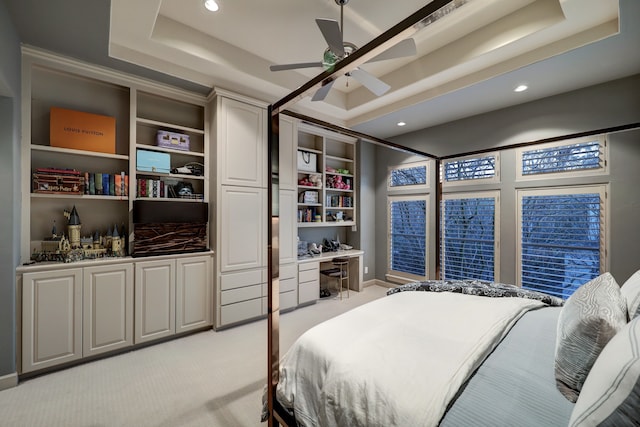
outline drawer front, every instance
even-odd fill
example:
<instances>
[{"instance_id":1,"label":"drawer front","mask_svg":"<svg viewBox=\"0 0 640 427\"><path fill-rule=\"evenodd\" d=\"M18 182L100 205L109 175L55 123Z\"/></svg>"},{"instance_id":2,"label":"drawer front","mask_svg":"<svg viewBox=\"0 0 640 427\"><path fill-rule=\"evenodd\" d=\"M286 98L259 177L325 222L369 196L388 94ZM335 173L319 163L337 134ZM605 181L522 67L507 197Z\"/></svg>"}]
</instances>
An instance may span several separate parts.
<instances>
[{"instance_id":1,"label":"drawer front","mask_svg":"<svg viewBox=\"0 0 640 427\"><path fill-rule=\"evenodd\" d=\"M297 306L298 300L296 291L289 291L280 294L280 310L284 310L294 308Z\"/></svg>"},{"instance_id":2,"label":"drawer front","mask_svg":"<svg viewBox=\"0 0 640 427\"><path fill-rule=\"evenodd\" d=\"M297 264L288 264L286 265L282 265L281 264L279 273L280 279L286 279L295 278L297 275L298 269Z\"/></svg>"},{"instance_id":3,"label":"drawer front","mask_svg":"<svg viewBox=\"0 0 640 427\"><path fill-rule=\"evenodd\" d=\"M220 287L222 291L259 284L263 282L264 269L257 269L255 270L245 271L237 273L233 273L221 274L220 279Z\"/></svg>"},{"instance_id":4,"label":"drawer front","mask_svg":"<svg viewBox=\"0 0 640 427\"><path fill-rule=\"evenodd\" d=\"M297 281L294 277L289 279L284 279L280 280L280 293L282 293L295 290L297 289Z\"/></svg>"},{"instance_id":5,"label":"drawer front","mask_svg":"<svg viewBox=\"0 0 640 427\"><path fill-rule=\"evenodd\" d=\"M319 271L318 269L314 269L312 270L308 270L300 271L299 274L299 281L300 283L313 281L318 281L319 279Z\"/></svg>"},{"instance_id":6,"label":"drawer front","mask_svg":"<svg viewBox=\"0 0 640 427\"><path fill-rule=\"evenodd\" d=\"M236 303L238 302L256 298L260 298L262 295L261 289L262 287L259 283L258 285L242 287L221 292L221 305L226 305Z\"/></svg>"},{"instance_id":7,"label":"drawer front","mask_svg":"<svg viewBox=\"0 0 640 427\"><path fill-rule=\"evenodd\" d=\"M262 303L263 297L228 305L221 307L220 311L221 325L226 325L258 317L262 315Z\"/></svg>"},{"instance_id":8,"label":"drawer front","mask_svg":"<svg viewBox=\"0 0 640 427\"><path fill-rule=\"evenodd\" d=\"M299 304L302 304L310 302L315 301L319 298L319 280L308 282L299 284L298 293L298 300Z\"/></svg>"},{"instance_id":9,"label":"drawer front","mask_svg":"<svg viewBox=\"0 0 640 427\"><path fill-rule=\"evenodd\" d=\"M304 263L299 263L298 266L299 272L309 270L319 270L319 262L302 262Z\"/></svg>"}]
</instances>

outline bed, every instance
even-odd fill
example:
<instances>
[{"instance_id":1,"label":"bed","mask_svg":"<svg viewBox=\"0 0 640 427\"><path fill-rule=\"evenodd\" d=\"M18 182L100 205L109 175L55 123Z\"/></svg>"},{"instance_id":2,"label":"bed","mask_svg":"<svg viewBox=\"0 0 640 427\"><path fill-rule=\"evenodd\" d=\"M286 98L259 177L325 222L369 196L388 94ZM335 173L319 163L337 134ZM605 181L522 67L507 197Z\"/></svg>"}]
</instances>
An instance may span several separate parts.
<instances>
[{"instance_id":1,"label":"bed","mask_svg":"<svg viewBox=\"0 0 640 427\"><path fill-rule=\"evenodd\" d=\"M583 305L572 302L567 309L562 300L540 293L523 291L511 285L432 281L408 285L390 291L387 296L357 308L320 324L303 334L282 358L276 394L278 403L301 426L514 426L542 426L592 425L593 415L582 417L589 422L575 424L574 419L595 401L602 403L602 384L589 386L597 392L583 403L567 397L583 388L587 375L608 341L627 325L630 311L617 283L609 276L595 279L577 294L592 303L594 298L611 300L614 311L608 306L600 310L617 326L607 341L600 337L597 351L580 341L580 354L572 353L576 346L566 335L566 325L574 323L573 309ZM636 408L611 425L639 425L638 401L627 401L637 387L632 380L620 394L626 407ZM640 356L631 350L625 363L635 366L631 378L640 378ZM586 373L579 373L585 347L589 366ZM559 369L558 355L567 358L569 369L565 372ZM585 323L583 318L578 324L580 334ZM580 384L568 384L582 376ZM636 328L640 341L640 319ZM595 323L602 329L602 318ZM570 379L564 383L562 375ZM561 346L566 341L568 350Z\"/></svg>"}]
</instances>

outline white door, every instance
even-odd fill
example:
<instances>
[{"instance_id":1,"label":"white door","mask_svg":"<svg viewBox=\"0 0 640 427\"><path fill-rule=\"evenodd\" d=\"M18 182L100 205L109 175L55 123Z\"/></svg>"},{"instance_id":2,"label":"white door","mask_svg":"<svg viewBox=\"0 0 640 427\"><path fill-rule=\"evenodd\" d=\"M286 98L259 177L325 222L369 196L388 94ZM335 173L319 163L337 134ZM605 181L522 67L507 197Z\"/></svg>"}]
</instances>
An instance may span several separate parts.
<instances>
[{"instance_id":1,"label":"white door","mask_svg":"<svg viewBox=\"0 0 640 427\"><path fill-rule=\"evenodd\" d=\"M257 187L265 187L266 181L266 110L262 108L227 98L221 98L220 109L221 107L218 133L220 177L220 185L235 185Z\"/></svg>"},{"instance_id":2,"label":"white door","mask_svg":"<svg viewBox=\"0 0 640 427\"><path fill-rule=\"evenodd\" d=\"M83 357L133 345L133 264L122 264L88 267L83 269Z\"/></svg>"},{"instance_id":3,"label":"white door","mask_svg":"<svg viewBox=\"0 0 640 427\"><path fill-rule=\"evenodd\" d=\"M79 267L60 270L26 273L22 277L22 372L29 372L44 368L79 359L82 357L82 271Z\"/></svg>"},{"instance_id":4,"label":"white door","mask_svg":"<svg viewBox=\"0 0 640 427\"><path fill-rule=\"evenodd\" d=\"M198 257L180 258L176 260L176 332L182 332L212 325L212 264L210 256L202 256Z\"/></svg>"},{"instance_id":5,"label":"white door","mask_svg":"<svg viewBox=\"0 0 640 427\"><path fill-rule=\"evenodd\" d=\"M135 344L173 335L175 331L175 260L160 260L154 261L135 262L135 329L134 340Z\"/></svg>"},{"instance_id":6,"label":"white door","mask_svg":"<svg viewBox=\"0 0 640 427\"><path fill-rule=\"evenodd\" d=\"M297 198L297 192L288 190L284 191L282 189L279 193L279 242L280 264L284 264L297 262L297 224L296 220Z\"/></svg>"},{"instance_id":7,"label":"white door","mask_svg":"<svg viewBox=\"0 0 640 427\"><path fill-rule=\"evenodd\" d=\"M220 272L263 267L266 257L266 251L264 244L266 237L266 190L257 188L222 186L220 200L218 204L220 245L218 252L220 260Z\"/></svg>"}]
</instances>

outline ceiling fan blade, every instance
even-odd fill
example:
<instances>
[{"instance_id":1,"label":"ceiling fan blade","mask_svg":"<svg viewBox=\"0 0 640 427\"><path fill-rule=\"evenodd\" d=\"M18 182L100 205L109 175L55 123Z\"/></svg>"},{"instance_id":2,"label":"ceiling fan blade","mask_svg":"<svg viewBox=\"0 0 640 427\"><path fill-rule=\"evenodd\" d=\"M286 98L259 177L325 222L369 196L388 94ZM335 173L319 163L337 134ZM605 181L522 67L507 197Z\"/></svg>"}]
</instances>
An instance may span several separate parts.
<instances>
[{"instance_id":1,"label":"ceiling fan blade","mask_svg":"<svg viewBox=\"0 0 640 427\"><path fill-rule=\"evenodd\" d=\"M412 56L416 55L417 53L416 45L414 39L410 38L404 40L400 42L378 55L366 62L372 62L390 59Z\"/></svg>"},{"instance_id":2,"label":"ceiling fan blade","mask_svg":"<svg viewBox=\"0 0 640 427\"><path fill-rule=\"evenodd\" d=\"M310 62L306 63L296 63L276 65L271 65L270 68L271 71L278 71L294 69L303 68L307 68L322 67L322 62Z\"/></svg>"},{"instance_id":3,"label":"ceiling fan blade","mask_svg":"<svg viewBox=\"0 0 640 427\"><path fill-rule=\"evenodd\" d=\"M314 94L311 100L312 101L321 101L325 99L329 92L335 81L336 80L332 80L317 90Z\"/></svg>"},{"instance_id":4,"label":"ceiling fan blade","mask_svg":"<svg viewBox=\"0 0 640 427\"><path fill-rule=\"evenodd\" d=\"M330 19L318 18L316 22L326 41L331 51L337 56L341 58L344 56L344 47L342 35L338 22Z\"/></svg>"},{"instance_id":5,"label":"ceiling fan blade","mask_svg":"<svg viewBox=\"0 0 640 427\"><path fill-rule=\"evenodd\" d=\"M380 96L387 92L390 88L390 86L381 80L365 71L361 69L357 68L349 73L351 76L372 92L376 95Z\"/></svg>"}]
</instances>

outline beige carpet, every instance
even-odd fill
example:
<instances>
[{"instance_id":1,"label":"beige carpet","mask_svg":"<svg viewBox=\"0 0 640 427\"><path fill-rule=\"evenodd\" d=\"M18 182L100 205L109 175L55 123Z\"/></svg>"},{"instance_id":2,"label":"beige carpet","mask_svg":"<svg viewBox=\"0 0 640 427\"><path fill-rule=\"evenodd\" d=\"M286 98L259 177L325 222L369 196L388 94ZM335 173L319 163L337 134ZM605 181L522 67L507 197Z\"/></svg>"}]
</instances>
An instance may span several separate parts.
<instances>
[{"instance_id":1,"label":"beige carpet","mask_svg":"<svg viewBox=\"0 0 640 427\"><path fill-rule=\"evenodd\" d=\"M23 381L17 387L0 392L0 427L82 427L143 426L166 427L182 426L223 427L261 426L266 427L266 423L260 423L261 399L267 373L267 319L217 332L211 330ZM387 289L379 286L369 286L359 293L351 292L350 298L341 301L335 298L324 299L311 306L301 308L281 315L281 355L298 336L317 323L384 295Z\"/></svg>"}]
</instances>

